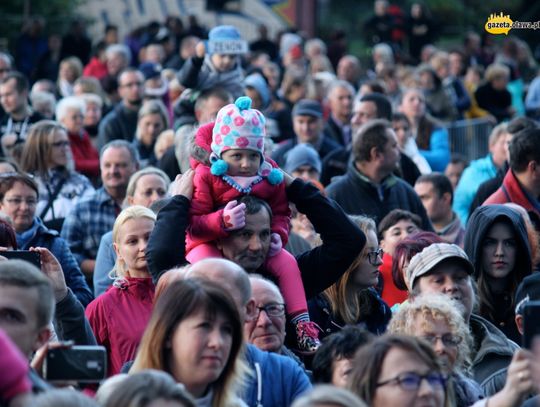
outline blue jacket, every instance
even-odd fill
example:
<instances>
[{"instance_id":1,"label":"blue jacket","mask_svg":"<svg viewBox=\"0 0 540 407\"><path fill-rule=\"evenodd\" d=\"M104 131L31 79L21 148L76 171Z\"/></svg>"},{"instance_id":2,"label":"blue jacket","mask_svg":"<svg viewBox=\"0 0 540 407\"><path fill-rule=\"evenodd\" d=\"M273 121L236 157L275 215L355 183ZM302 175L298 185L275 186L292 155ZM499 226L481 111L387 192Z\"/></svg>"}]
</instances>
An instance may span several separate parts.
<instances>
[{"instance_id":1,"label":"blue jacket","mask_svg":"<svg viewBox=\"0 0 540 407\"><path fill-rule=\"evenodd\" d=\"M86 282L85 278L78 265L65 240L60 237L58 233L45 227L40 219L35 216L34 222L30 229L21 233L17 233L17 242L19 250L27 250L31 247L43 247L49 249L53 255L57 258L62 268L67 286L71 289L79 301L86 307L93 299L93 295Z\"/></svg>"},{"instance_id":2,"label":"blue jacket","mask_svg":"<svg viewBox=\"0 0 540 407\"><path fill-rule=\"evenodd\" d=\"M297 397L312 387L307 376L298 364L291 358L273 353L261 351L253 345L249 344L246 347L246 358L253 374L249 377L244 397L241 397L249 407L271 407L276 406L285 407L290 406Z\"/></svg>"},{"instance_id":3,"label":"blue jacket","mask_svg":"<svg viewBox=\"0 0 540 407\"><path fill-rule=\"evenodd\" d=\"M453 209L459 217L463 225L466 225L468 219L470 206L480 185L484 182L496 176L497 172L497 168L493 162L491 154L489 154L482 158L472 161L468 167L464 171L454 193Z\"/></svg>"},{"instance_id":4,"label":"blue jacket","mask_svg":"<svg viewBox=\"0 0 540 407\"><path fill-rule=\"evenodd\" d=\"M111 231L104 234L101 239L98 250L93 274L94 294L97 297L105 292L112 284L114 280L109 277L109 274L115 265L117 257L113 247L112 235L112 231Z\"/></svg>"},{"instance_id":5,"label":"blue jacket","mask_svg":"<svg viewBox=\"0 0 540 407\"><path fill-rule=\"evenodd\" d=\"M432 170L443 173L450 159L450 151L448 131L444 128L437 128L431 133L429 150L419 150L420 154L427 160Z\"/></svg>"}]
</instances>

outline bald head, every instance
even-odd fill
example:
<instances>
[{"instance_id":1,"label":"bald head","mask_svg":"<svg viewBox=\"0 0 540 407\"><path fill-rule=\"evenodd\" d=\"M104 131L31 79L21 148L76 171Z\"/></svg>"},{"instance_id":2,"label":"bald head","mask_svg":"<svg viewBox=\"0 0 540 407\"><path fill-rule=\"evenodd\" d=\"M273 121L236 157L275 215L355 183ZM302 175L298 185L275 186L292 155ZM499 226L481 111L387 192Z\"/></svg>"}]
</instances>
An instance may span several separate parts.
<instances>
[{"instance_id":1,"label":"bald head","mask_svg":"<svg viewBox=\"0 0 540 407\"><path fill-rule=\"evenodd\" d=\"M215 258L209 258L197 262L189 267L186 274L185 278L200 278L212 280L225 288L234 299L240 309L244 308L251 298L251 287L248 275L243 268L230 260Z\"/></svg>"},{"instance_id":2,"label":"bald head","mask_svg":"<svg viewBox=\"0 0 540 407\"><path fill-rule=\"evenodd\" d=\"M284 300L280 291L277 285L271 281L259 275L250 275L249 278L251 285L252 295L257 302L257 294L264 292L269 293L274 297L275 301L280 303L284 303Z\"/></svg>"}]
</instances>

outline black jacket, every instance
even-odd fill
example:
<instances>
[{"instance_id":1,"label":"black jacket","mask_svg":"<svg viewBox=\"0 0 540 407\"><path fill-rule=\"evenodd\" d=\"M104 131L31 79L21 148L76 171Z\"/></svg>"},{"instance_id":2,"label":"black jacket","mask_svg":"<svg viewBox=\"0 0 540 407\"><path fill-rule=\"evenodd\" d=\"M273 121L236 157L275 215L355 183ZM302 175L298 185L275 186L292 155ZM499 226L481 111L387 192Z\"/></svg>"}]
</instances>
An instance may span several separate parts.
<instances>
[{"instance_id":1,"label":"black jacket","mask_svg":"<svg viewBox=\"0 0 540 407\"><path fill-rule=\"evenodd\" d=\"M375 335L381 335L385 332L392 315L390 308L380 297L375 289L371 288L366 290L362 293L369 302L372 311L357 322L357 324ZM325 295L321 293L308 302L308 307L311 320L317 324L321 329L319 336L320 340L340 330L347 324L338 317L332 313L330 304Z\"/></svg>"},{"instance_id":2,"label":"black jacket","mask_svg":"<svg viewBox=\"0 0 540 407\"><path fill-rule=\"evenodd\" d=\"M168 175L171 180L174 180L178 174L182 173L181 172L175 152L175 146L170 146L165 152L157 164L157 167L162 170Z\"/></svg>"},{"instance_id":3,"label":"black jacket","mask_svg":"<svg viewBox=\"0 0 540 407\"><path fill-rule=\"evenodd\" d=\"M326 198L311 184L296 179L287 189L287 196L290 202L295 203L298 211L306 215L322 238L322 245L296 256L303 282L307 299L313 297L333 284L347 269L363 248L367 239L362 231L348 219L346 215L336 203ZM149 240L146 251L146 256L149 270L156 284L163 272L173 267L185 264L185 231L189 223L189 200L182 196L174 196L158 213L156 224Z\"/></svg>"},{"instance_id":4,"label":"black jacket","mask_svg":"<svg viewBox=\"0 0 540 407\"><path fill-rule=\"evenodd\" d=\"M67 341L72 340L77 345L97 345L96 339L88 321L85 315L85 310L83 306L73 293L69 287L68 292L65 298L56 303L55 312L55 316L53 321L55 330L60 340Z\"/></svg>"},{"instance_id":5,"label":"black jacket","mask_svg":"<svg viewBox=\"0 0 540 407\"><path fill-rule=\"evenodd\" d=\"M351 146L333 151L325 157L322 163L322 168L321 183L326 186L331 182L332 178L345 174L349 163L351 159ZM400 162L399 167L394 171L394 175L400 177L412 186L413 186L421 174L417 166L407 155L402 153L400 156Z\"/></svg>"},{"instance_id":6,"label":"black jacket","mask_svg":"<svg viewBox=\"0 0 540 407\"><path fill-rule=\"evenodd\" d=\"M330 115L324 127L324 132L329 136L338 144L341 146L346 146L343 131L335 121L331 115Z\"/></svg>"},{"instance_id":7,"label":"black jacket","mask_svg":"<svg viewBox=\"0 0 540 407\"><path fill-rule=\"evenodd\" d=\"M382 200L379 196L379 192L374 184L370 182L357 170L351 161L346 174L335 179L326 189L328 197L335 199L338 204L349 214L355 214L366 215L374 219L378 224L392 209L404 209L416 214L422 219L422 229L428 231L433 231L432 225L420 200L413 188L401 179L392 175L388 176L382 183Z\"/></svg>"},{"instance_id":8,"label":"black jacket","mask_svg":"<svg viewBox=\"0 0 540 407\"><path fill-rule=\"evenodd\" d=\"M516 342L521 341L521 336L518 331L514 319L514 299L517 286L524 277L532 273L531 254L526 227L522 218L516 211L503 205L486 205L478 208L472 213L469 219L464 240L464 249L474 266L476 281L484 273L482 265L483 261L482 255L485 236L493 224L497 221L504 221L511 225L514 233L517 249L514 268L512 272L516 274L517 282L513 287L509 286L505 293L493 293L494 304L496 316L487 315L485 311L481 309L479 314L495 325L510 339Z\"/></svg>"},{"instance_id":9,"label":"black jacket","mask_svg":"<svg viewBox=\"0 0 540 407\"><path fill-rule=\"evenodd\" d=\"M134 138L137 126L138 116L138 111L129 109L124 106L121 101L115 108L104 117L99 126L98 135L98 143L100 148L109 142L116 139L123 139L131 142Z\"/></svg>"}]
</instances>

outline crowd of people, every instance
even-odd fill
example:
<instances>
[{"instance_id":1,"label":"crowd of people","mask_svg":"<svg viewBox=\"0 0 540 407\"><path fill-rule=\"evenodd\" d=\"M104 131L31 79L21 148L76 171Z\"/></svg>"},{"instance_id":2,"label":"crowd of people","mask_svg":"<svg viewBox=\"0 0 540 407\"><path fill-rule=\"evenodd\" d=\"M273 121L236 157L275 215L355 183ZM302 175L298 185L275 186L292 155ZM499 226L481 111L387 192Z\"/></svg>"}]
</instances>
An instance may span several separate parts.
<instances>
[{"instance_id":1,"label":"crowd of people","mask_svg":"<svg viewBox=\"0 0 540 407\"><path fill-rule=\"evenodd\" d=\"M192 15L186 27L178 16L139 27L121 40L117 26L107 26L102 39L90 40L81 22L74 22L65 36L44 37L42 21L36 18L22 31L13 54L0 52L0 406L58 407L257 406L435 406L516 407L537 405L540 392L540 342L519 346L531 327L529 302L540 300L540 72L527 43L509 35L498 44L474 32L464 33L463 43L444 48L434 44L436 29L425 5L413 4L410 17L399 16L385 0L375 0L375 14L364 24L372 48L371 61L361 61L341 45L287 30L274 41L262 25L257 40L248 44L235 26L219 25L207 30ZM487 155L469 160L453 151L448 125L481 117L492 126ZM78 349L105 350L102 377L79 381L66 370L54 371L51 359L59 349ZM67 365L76 371L97 365L72 359ZM23 251L38 262L9 259L14 251Z\"/></svg>"}]
</instances>

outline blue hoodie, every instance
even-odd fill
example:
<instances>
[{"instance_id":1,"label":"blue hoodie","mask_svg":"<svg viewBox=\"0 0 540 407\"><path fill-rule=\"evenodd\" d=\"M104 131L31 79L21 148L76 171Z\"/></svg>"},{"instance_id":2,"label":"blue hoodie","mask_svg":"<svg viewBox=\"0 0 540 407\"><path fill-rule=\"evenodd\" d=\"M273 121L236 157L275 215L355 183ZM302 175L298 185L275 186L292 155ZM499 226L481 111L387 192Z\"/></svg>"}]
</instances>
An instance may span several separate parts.
<instances>
[{"instance_id":1,"label":"blue hoodie","mask_svg":"<svg viewBox=\"0 0 540 407\"><path fill-rule=\"evenodd\" d=\"M297 363L291 358L274 353L262 351L252 344L246 345L246 358L253 372L248 381L243 399L249 407L271 407L275 406L286 407L292 404L295 399L300 395L312 387L307 376Z\"/></svg>"}]
</instances>

